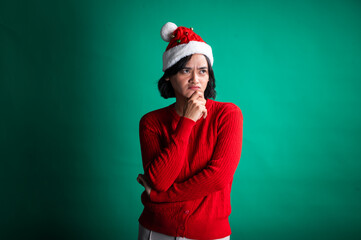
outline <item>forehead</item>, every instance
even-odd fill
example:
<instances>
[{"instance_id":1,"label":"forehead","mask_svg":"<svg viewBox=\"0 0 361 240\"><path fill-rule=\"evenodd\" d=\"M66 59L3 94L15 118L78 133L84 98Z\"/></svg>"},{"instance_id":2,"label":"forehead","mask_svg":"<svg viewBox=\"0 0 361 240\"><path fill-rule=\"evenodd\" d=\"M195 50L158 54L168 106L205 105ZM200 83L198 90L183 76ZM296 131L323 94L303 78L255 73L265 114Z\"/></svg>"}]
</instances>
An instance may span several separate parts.
<instances>
[{"instance_id":1,"label":"forehead","mask_svg":"<svg viewBox=\"0 0 361 240\"><path fill-rule=\"evenodd\" d=\"M191 58L187 63L186 66L191 66L195 65L199 66L201 65L207 67L207 61L204 55L200 54L193 54Z\"/></svg>"}]
</instances>

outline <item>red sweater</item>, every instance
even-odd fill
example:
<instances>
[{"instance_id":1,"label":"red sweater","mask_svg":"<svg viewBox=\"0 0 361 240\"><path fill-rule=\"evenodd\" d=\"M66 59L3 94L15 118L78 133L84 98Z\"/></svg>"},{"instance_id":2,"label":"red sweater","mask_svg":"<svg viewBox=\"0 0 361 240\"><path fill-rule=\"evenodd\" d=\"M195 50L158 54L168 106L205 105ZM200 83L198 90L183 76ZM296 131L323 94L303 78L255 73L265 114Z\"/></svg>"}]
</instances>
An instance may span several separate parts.
<instances>
[{"instance_id":1,"label":"red sweater","mask_svg":"<svg viewBox=\"0 0 361 240\"><path fill-rule=\"evenodd\" d=\"M152 188L149 198L144 191L141 197L144 209L139 219L140 224L151 230L173 236L180 236L195 239L214 239L226 237L231 234L228 218L231 212L230 195L233 177L241 156L243 116L240 109L235 104L218 102L208 99L206 105L208 115L205 119L201 118L196 122L188 118L179 116L175 110L173 104L167 107L153 111L144 115L140 121L140 140L144 172Z\"/></svg>"}]
</instances>

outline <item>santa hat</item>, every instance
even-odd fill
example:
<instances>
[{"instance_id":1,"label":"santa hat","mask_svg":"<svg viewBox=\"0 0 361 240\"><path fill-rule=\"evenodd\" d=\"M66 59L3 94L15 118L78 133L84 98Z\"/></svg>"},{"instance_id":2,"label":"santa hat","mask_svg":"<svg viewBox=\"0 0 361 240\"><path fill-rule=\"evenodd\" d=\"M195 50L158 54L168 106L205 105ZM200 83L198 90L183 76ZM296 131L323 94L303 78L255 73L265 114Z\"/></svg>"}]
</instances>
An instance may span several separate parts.
<instances>
[{"instance_id":1,"label":"santa hat","mask_svg":"<svg viewBox=\"0 0 361 240\"><path fill-rule=\"evenodd\" d=\"M213 65L213 59L212 50L210 46L202 40L202 38L193 31L193 28L179 27L174 23L168 22L162 27L161 32L161 36L163 40L169 43L163 55L163 71L165 71L176 63L182 58L196 53L203 54L209 58L211 65Z\"/></svg>"}]
</instances>

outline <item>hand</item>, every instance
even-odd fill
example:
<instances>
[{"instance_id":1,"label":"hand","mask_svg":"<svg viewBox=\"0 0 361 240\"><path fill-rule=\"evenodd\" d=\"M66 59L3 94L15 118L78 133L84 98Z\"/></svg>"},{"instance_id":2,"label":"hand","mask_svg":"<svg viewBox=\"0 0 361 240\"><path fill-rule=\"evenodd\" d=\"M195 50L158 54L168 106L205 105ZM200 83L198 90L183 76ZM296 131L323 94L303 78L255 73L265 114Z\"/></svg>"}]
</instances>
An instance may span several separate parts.
<instances>
[{"instance_id":1,"label":"hand","mask_svg":"<svg viewBox=\"0 0 361 240\"><path fill-rule=\"evenodd\" d=\"M196 122L199 119L203 116L203 118L206 118L207 114L207 110L205 106L206 102L203 93L199 91L195 91L191 96L191 97L186 100L186 104L185 104L183 116L191 119Z\"/></svg>"},{"instance_id":2,"label":"hand","mask_svg":"<svg viewBox=\"0 0 361 240\"><path fill-rule=\"evenodd\" d=\"M145 180L145 176L141 174L139 174L137 178L138 183L139 183L144 187L146 192L149 197L150 195L150 193L152 189L149 185L147 181Z\"/></svg>"}]
</instances>

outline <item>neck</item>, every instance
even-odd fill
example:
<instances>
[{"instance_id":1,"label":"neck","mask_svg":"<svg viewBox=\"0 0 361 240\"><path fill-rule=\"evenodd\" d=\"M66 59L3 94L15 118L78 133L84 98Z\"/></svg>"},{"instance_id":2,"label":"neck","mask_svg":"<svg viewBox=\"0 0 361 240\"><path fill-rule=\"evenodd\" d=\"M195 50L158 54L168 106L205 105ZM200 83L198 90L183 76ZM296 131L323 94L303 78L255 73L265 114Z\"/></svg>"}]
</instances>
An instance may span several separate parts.
<instances>
[{"instance_id":1,"label":"neck","mask_svg":"<svg viewBox=\"0 0 361 240\"><path fill-rule=\"evenodd\" d=\"M175 106L174 104L175 109L179 116L183 116L184 115L184 111L187 99L188 98L182 97L177 97L176 99Z\"/></svg>"}]
</instances>

